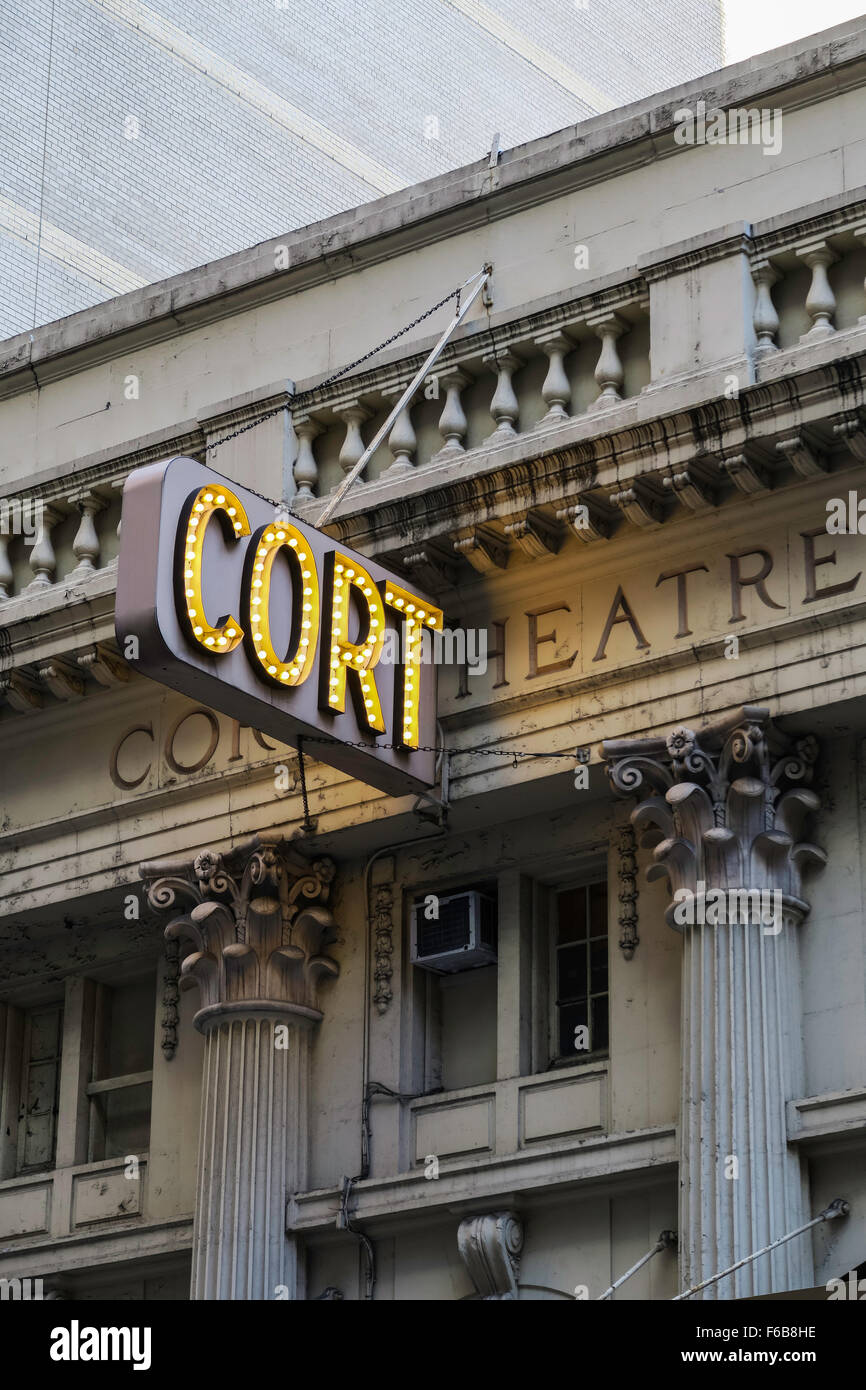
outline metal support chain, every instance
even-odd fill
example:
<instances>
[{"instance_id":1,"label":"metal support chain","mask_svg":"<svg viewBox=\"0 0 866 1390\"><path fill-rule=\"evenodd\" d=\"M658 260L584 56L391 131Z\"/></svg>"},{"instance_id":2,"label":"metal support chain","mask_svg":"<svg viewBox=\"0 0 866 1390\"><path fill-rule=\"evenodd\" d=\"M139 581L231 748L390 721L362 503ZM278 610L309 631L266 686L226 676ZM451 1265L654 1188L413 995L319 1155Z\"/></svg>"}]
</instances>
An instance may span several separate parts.
<instances>
[{"instance_id":1,"label":"metal support chain","mask_svg":"<svg viewBox=\"0 0 866 1390\"><path fill-rule=\"evenodd\" d=\"M252 421L245 424L214 442L208 450L211 455L224 445L260 425L266 421L303 404L309 399L320 393L404 336L451 300L456 299L459 315L460 297L465 284L453 290L434 305L374 348L341 368L316 386L298 394L291 394L288 401L265 412ZM275 506L279 505L270 498L263 498Z\"/></svg>"}]
</instances>

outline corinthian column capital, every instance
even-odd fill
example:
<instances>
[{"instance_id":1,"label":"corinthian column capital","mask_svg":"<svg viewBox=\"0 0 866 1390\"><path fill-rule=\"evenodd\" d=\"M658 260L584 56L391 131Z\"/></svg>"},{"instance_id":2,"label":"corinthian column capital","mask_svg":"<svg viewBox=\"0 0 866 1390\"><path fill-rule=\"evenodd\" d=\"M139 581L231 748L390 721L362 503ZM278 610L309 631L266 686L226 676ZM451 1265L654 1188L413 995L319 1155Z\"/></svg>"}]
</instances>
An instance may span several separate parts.
<instances>
[{"instance_id":1,"label":"corinthian column capital","mask_svg":"<svg viewBox=\"0 0 866 1390\"><path fill-rule=\"evenodd\" d=\"M215 1021L234 1014L286 1014L319 1022L318 983L323 976L337 976L340 967L323 950L337 935L334 920L326 905L336 868L330 859L304 860L287 842L259 838L223 856L206 850L191 861L158 861L140 865L152 908L177 914L166 928L166 938L191 941L193 949L181 966L181 987L200 989L201 1007L194 1022L204 1032Z\"/></svg>"},{"instance_id":2,"label":"corinthian column capital","mask_svg":"<svg viewBox=\"0 0 866 1390\"><path fill-rule=\"evenodd\" d=\"M647 871L647 879L666 878L672 895L701 895L700 884L714 888L780 891L786 912L801 919L809 910L803 897L802 872L808 865L826 862L824 852L803 837L807 823L821 803L810 785L819 745L811 735L793 741L774 728L766 708L746 705L732 716L698 731L679 726L663 737L604 741L600 748L615 792L639 799L631 818L641 835L641 846L653 850L654 863ZM675 925L672 904L667 911L668 924Z\"/></svg>"}]
</instances>

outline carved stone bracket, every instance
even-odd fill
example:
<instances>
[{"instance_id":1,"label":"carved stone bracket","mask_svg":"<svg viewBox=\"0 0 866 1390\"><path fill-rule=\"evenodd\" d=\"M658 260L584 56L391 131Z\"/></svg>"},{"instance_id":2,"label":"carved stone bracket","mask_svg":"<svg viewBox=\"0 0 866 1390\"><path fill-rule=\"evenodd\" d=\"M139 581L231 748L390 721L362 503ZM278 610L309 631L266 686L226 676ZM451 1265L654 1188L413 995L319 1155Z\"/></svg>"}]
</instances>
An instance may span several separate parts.
<instances>
[{"instance_id":1,"label":"carved stone bracket","mask_svg":"<svg viewBox=\"0 0 866 1390\"><path fill-rule=\"evenodd\" d=\"M505 526L505 533L509 540L514 541L529 558L537 558L556 553L561 540L559 528L541 513L532 510L524 517Z\"/></svg>"},{"instance_id":2,"label":"carved stone bracket","mask_svg":"<svg viewBox=\"0 0 866 1390\"><path fill-rule=\"evenodd\" d=\"M520 1218L512 1211L501 1211L483 1215L468 1217L461 1222L458 1231L458 1248L473 1284L484 1301L516 1300L518 1296L517 1282L523 1241L523 1227Z\"/></svg>"},{"instance_id":3,"label":"carved stone bracket","mask_svg":"<svg viewBox=\"0 0 866 1390\"><path fill-rule=\"evenodd\" d=\"M468 534L453 541L455 551L469 562L478 573L485 574L497 568L506 568L508 559L508 546L501 536L491 528L484 526L477 526Z\"/></svg>"},{"instance_id":4,"label":"carved stone bracket","mask_svg":"<svg viewBox=\"0 0 866 1390\"><path fill-rule=\"evenodd\" d=\"M687 507L696 512L706 511L716 505L717 500L715 492L696 466L691 466L679 472L674 472L661 478L663 486L678 497Z\"/></svg>"},{"instance_id":5,"label":"carved stone bracket","mask_svg":"<svg viewBox=\"0 0 866 1390\"><path fill-rule=\"evenodd\" d=\"M852 413L833 425L833 433L841 442L845 444L857 460L861 462L866 462L866 428L856 411Z\"/></svg>"},{"instance_id":6,"label":"carved stone bracket","mask_svg":"<svg viewBox=\"0 0 866 1390\"><path fill-rule=\"evenodd\" d=\"M802 433L776 442L776 451L788 461L798 475L805 478L822 475L828 471L829 464L825 455Z\"/></svg>"},{"instance_id":7,"label":"carved stone bracket","mask_svg":"<svg viewBox=\"0 0 866 1390\"><path fill-rule=\"evenodd\" d=\"M400 564L416 578L421 588L434 594L444 585L454 586L458 569L453 552L449 553L445 548L430 541L426 541L416 550L404 553L400 559Z\"/></svg>"},{"instance_id":8,"label":"carved stone bracket","mask_svg":"<svg viewBox=\"0 0 866 1390\"><path fill-rule=\"evenodd\" d=\"M127 683L130 677L130 667L114 652L104 644L99 643L88 648L77 656L76 660L78 665L83 671L88 672L103 686L110 688Z\"/></svg>"},{"instance_id":9,"label":"carved stone bracket","mask_svg":"<svg viewBox=\"0 0 866 1390\"><path fill-rule=\"evenodd\" d=\"M55 697L63 701L76 700L82 698L84 694L84 681L71 668L60 661L55 660L38 668L39 677Z\"/></svg>"},{"instance_id":10,"label":"carved stone bracket","mask_svg":"<svg viewBox=\"0 0 866 1390\"><path fill-rule=\"evenodd\" d=\"M0 677L0 700L5 701L11 708L20 713L28 713L42 708L45 699L39 689L30 682L23 679L16 673L9 673Z\"/></svg>"},{"instance_id":11,"label":"carved stone bracket","mask_svg":"<svg viewBox=\"0 0 866 1390\"><path fill-rule=\"evenodd\" d=\"M741 453L741 454L727 456L720 461L722 469L739 490L746 495L755 495L768 491L770 486L768 475L763 466Z\"/></svg>"},{"instance_id":12,"label":"carved stone bracket","mask_svg":"<svg viewBox=\"0 0 866 1390\"><path fill-rule=\"evenodd\" d=\"M612 528L613 516L603 511L595 499L585 492L578 499L557 510L557 519L566 522L572 535L583 543L609 538Z\"/></svg>"},{"instance_id":13,"label":"carved stone bracket","mask_svg":"<svg viewBox=\"0 0 866 1390\"><path fill-rule=\"evenodd\" d=\"M631 523L643 529L653 529L664 521L664 510L660 503L639 481L631 487L610 495L609 500L611 506L619 509Z\"/></svg>"}]
</instances>

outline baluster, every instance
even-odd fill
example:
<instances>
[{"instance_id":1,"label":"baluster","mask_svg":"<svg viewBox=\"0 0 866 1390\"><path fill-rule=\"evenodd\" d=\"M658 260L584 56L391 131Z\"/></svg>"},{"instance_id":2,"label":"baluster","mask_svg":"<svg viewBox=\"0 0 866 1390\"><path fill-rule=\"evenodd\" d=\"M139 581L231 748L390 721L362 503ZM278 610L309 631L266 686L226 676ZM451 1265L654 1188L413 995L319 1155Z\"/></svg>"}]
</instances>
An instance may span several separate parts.
<instances>
[{"instance_id":1,"label":"baluster","mask_svg":"<svg viewBox=\"0 0 866 1390\"><path fill-rule=\"evenodd\" d=\"M436 455L436 459L465 452L464 440L467 432L467 421L460 395L472 378L461 369L453 368L441 374L440 379L446 390L446 399L438 424L438 428L445 442Z\"/></svg>"},{"instance_id":2,"label":"baluster","mask_svg":"<svg viewBox=\"0 0 866 1390\"><path fill-rule=\"evenodd\" d=\"M549 367L541 391L542 396L548 408L546 414L539 423L543 425L556 424L568 418L571 395L570 383L564 367L564 357L574 348L574 342L565 332L556 331L538 338L534 341L549 358Z\"/></svg>"},{"instance_id":3,"label":"baluster","mask_svg":"<svg viewBox=\"0 0 866 1390\"><path fill-rule=\"evenodd\" d=\"M35 578L26 586L25 592L39 590L52 584L56 565L56 558L51 538L52 529L60 522L62 515L55 507L43 506L41 513L40 529L32 548L29 562Z\"/></svg>"},{"instance_id":4,"label":"baluster","mask_svg":"<svg viewBox=\"0 0 866 1390\"><path fill-rule=\"evenodd\" d=\"M771 287L782 278L779 273L769 260L761 259L753 265L752 272L756 290L753 320L753 325L757 341L755 351L758 356L778 351L776 336L779 326L779 317L772 300Z\"/></svg>"},{"instance_id":5,"label":"baluster","mask_svg":"<svg viewBox=\"0 0 866 1390\"><path fill-rule=\"evenodd\" d=\"M497 425L489 439L513 437L516 432L515 425L519 412L518 401L512 383L512 375L522 364L521 359L509 350L502 350L497 353L488 354L483 359L484 363L497 373L497 385L490 406L490 413Z\"/></svg>"},{"instance_id":6,"label":"baluster","mask_svg":"<svg viewBox=\"0 0 866 1390\"><path fill-rule=\"evenodd\" d=\"M833 335L835 330L832 320L836 306L836 300L827 274L828 268L838 257L827 242L822 241L799 249L795 252L812 271L812 278L805 304L806 310L812 320L812 327L800 337L800 341L819 341Z\"/></svg>"},{"instance_id":7,"label":"baluster","mask_svg":"<svg viewBox=\"0 0 866 1390\"><path fill-rule=\"evenodd\" d=\"M72 545L73 552L78 562L67 578L80 579L95 571L98 566L100 544L94 520L96 514L106 506L105 500L91 491L68 498L71 504L79 508L81 515L81 521Z\"/></svg>"},{"instance_id":8,"label":"baluster","mask_svg":"<svg viewBox=\"0 0 866 1390\"><path fill-rule=\"evenodd\" d=\"M866 224L854 229L854 235L857 240L860 249L866 249ZM866 315L861 315L858 319L858 326L866 326ZM864 279L864 293L866 293L866 279Z\"/></svg>"},{"instance_id":9,"label":"baluster","mask_svg":"<svg viewBox=\"0 0 866 1390\"><path fill-rule=\"evenodd\" d=\"M295 432L299 441L298 453L294 466L294 477L297 488L297 499L315 497L318 478L318 467L313 447L313 440L323 432L324 427L310 416L306 416L294 421Z\"/></svg>"},{"instance_id":10,"label":"baluster","mask_svg":"<svg viewBox=\"0 0 866 1390\"><path fill-rule=\"evenodd\" d=\"M615 313L590 322L593 329L602 342L602 349L594 373L595 379L600 389L600 396L591 404L590 409L600 409L619 403L622 399L620 389L623 383L624 373L617 347L617 340L628 328L628 323Z\"/></svg>"},{"instance_id":11,"label":"baluster","mask_svg":"<svg viewBox=\"0 0 866 1390\"><path fill-rule=\"evenodd\" d=\"M14 577L8 553L8 539L6 531L6 517L0 510L0 520L3 524L0 528L0 600L6 599L10 597Z\"/></svg>"},{"instance_id":12,"label":"baluster","mask_svg":"<svg viewBox=\"0 0 866 1390\"><path fill-rule=\"evenodd\" d=\"M344 473L348 474L361 457L365 448L360 428L361 424L370 418L372 412L359 403L354 402L338 409L335 414L346 423L346 434L339 456L339 461Z\"/></svg>"},{"instance_id":13,"label":"baluster","mask_svg":"<svg viewBox=\"0 0 866 1390\"><path fill-rule=\"evenodd\" d=\"M396 419L388 437L388 446L394 460L386 471L390 475L411 471L414 467L412 457L417 447L417 439L411 419L411 402L408 402ZM406 387L401 385L393 394L400 394Z\"/></svg>"},{"instance_id":14,"label":"baluster","mask_svg":"<svg viewBox=\"0 0 866 1390\"><path fill-rule=\"evenodd\" d=\"M111 486L122 493L126 479L124 478L119 478L112 481ZM120 542L121 536L122 516L116 527L116 534L118 542ZM118 561L117 554L109 564L116 565Z\"/></svg>"}]
</instances>

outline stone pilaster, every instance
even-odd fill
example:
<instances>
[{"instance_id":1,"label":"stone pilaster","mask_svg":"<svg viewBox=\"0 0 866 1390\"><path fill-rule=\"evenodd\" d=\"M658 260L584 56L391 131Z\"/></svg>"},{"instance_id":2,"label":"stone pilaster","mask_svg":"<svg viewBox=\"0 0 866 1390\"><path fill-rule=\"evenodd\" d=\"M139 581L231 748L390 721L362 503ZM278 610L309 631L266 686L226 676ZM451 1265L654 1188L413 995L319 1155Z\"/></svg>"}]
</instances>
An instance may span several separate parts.
<instances>
[{"instance_id":1,"label":"stone pilaster","mask_svg":"<svg viewBox=\"0 0 866 1390\"><path fill-rule=\"evenodd\" d=\"M181 965L181 988L199 987L201 1006L193 1022L206 1037L193 1244L192 1299L261 1300L304 1297L295 1244L284 1232L287 1197L307 1184L310 1034L322 1017L316 995L321 977L338 975L338 965L322 951L337 936L334 921L325 904L335 869L330 860L307 862L285 843L257 841L224 857L204 852L193 863L165 862L141 865L151 906L165 912L189 905L167 925L166 938L192 944Z\"/></svg>"},{"instance_id":2,"label":"stone pilaster","mask_svg":"<svg viewBox=\"0 0 866 1390\"><path fill-rule=\"evenodd\" d=\"M665 738L608 741L601 745L615 791L639 799L631 819L654 858L646 877L667 879L673 900L666 912L668 924L683 932L680 1151L680 1237L682 1288L692 1287L806 1222L809 1216L804 1178L797 1155L786 1144L786 1102L803 1093L803 1071L798 929L810 909L802 894L801 873L808 864L825 862L823 852L802 838L805 824L820 803L808 786L818 747L811 737L792 744L772 727L767 710L749 705L730 718L703 730L675 729ZM807 1286L813 1281L809 1236L787 1244L704 1291L703 1299L737 1298Z\"/></svg>"}]
</instances>

